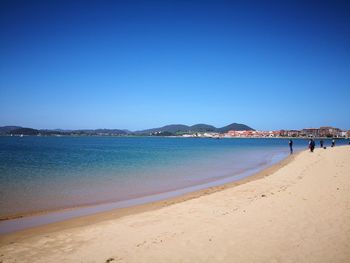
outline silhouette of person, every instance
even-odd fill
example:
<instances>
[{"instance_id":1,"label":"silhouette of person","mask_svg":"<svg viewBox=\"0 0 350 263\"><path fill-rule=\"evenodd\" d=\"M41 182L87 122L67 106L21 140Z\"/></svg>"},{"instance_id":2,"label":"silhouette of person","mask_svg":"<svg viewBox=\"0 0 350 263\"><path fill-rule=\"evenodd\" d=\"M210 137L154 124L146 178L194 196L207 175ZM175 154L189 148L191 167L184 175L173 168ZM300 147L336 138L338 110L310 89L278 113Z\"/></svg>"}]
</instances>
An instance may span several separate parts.
<instances>
[{"instance_id":1,"label":"silhouette of person","mask_svg":"<svg viewBox=\"0 0 350 263\"><path fill-rule=\"evenodd\" d=\"M324 142L321 138L320 143L320 147L323 148L323 144Z\"/></svg>"},{"instance_id":2,"label":"silhouette of person","mask_svg":"<svg viewBox=\"0 0 350 263\"><path fill-rule=\"evenodd\" d=\"M289 140L289 142L290 154L293 154L293 141L291 140Z\"/></svg>"},{"instance_id":3,"label":"silhouette of person","mask_svg":"<svg viewBox=\"0 0 350 263\"><path fill-rule=\"evenodd\" d=\"M336 140L332 139L331 147L334 147L335 145L335 141Z\"/></svg>"},{"instance_id":4,"label":"silhouette of person","mask_svg":"<svg viewBox=\"0 0 350 263\"><path fill-rule=\"evenodd\" d=\"M310 152L313 152L315 147L315 143L313 139L310 139L309 142L309 146Z\"/></svg>"}]
</instances>

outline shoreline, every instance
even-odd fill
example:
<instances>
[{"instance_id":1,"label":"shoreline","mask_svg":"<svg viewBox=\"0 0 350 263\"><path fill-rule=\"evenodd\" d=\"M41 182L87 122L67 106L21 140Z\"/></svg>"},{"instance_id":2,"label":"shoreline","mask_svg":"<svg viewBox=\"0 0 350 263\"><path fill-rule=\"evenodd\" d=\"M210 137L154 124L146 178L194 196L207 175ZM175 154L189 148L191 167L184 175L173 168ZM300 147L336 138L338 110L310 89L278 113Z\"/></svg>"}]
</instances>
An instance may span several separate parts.
<instances>
[{"instance_id":1,"label":"shoreline","mask_svg":"<svg viewBox=\"0 0 350 263\"><path fill-rule=\"evenodd\" d=\"M255 176L232 184L201 191L201 195L184 198L169 200L123 210L124 214L120 210L88 216L26 230L0 237L0 261L5 262L109 262L139 262L141 257L143 262L216 262L229 263L234 259L239 262L350 262L350 182L348 177L350 170L350 146L327 149L318 149L313 153L302 151L259 173L260 177Z\"/></svg>"},{"instance_id":2,"label":"shoreline","mask_svg":"<svg viewBox=\"0 0 350 263\"><path fill-rule=\"evenodd\" d=\"M76 216L50 223L43 224L35 226L0 234L0 245L9 238L11 240L34 234L38 231L48 232L69 228L73 228L82 224L92 224L103 221L112 219L159 209L198 198L231 188L257 180L270 175L294 160L299 154L306 150L301 150L291 155L289 155L276 163L271 164L264 168L260 167L261 170L253 173L240 179L239 178L234 181L228 182L214 186L210 186L202 189L180 194L175 196L159 200L118 208L114 208L104 211L92 213L80 216ZM56 214L75 211L86 208L93 208L102 205L107 205L111 203L103 203L101 204L81 206L56 210L43 211L6 217L6 219L0 219L0 224L3 222L8 222L19 219L24 219ZM195 185L194 187L198 186L202 185Z\"/></svg>"},{"instance_id":3,"label":"shoreline","mask_svg":"<svg viewBox=\"0 0 350 263\"><path fill-rule=\"evenodd\" d=\"M216 138L223 139L241 138L256 139L320 139L333 140L331 139L340 140L349 140L350 138L350 137L345 136L341 137L318 137L320 136L315 137L301 136L296 137L290 136L250 136L252 137L246 136L237 136L233 137L227 136L212 137L200 136L196 136L190 137L179 135L171 135L167 136L161 135L109 135L29 135L23 134L23 137L100 137L123 138L123 137L128 138L148 137L155 138L188 138L211 139L218 139ZM12 137L16 138L18 137L22 137L21 135L0 134L0 137Z\"/></svg>"},{"instance_id":4,"label":"shoreline","mask_svg":"<svg viewBox=\"0 0 350 263\"><path fill-rule=\"evenodd\" d=\"M53 154L59 155L50 161L54 165L48 165L46 160L39 160L36 153L32 153L37 164L26 172L28 165L26 163L25 152L4 159L5 164L10 163L0 178L5 181L2 190L4 194L0 222L37 215L101 205L146 197L179 190L210 182L221 181L222 178L238 176L248 169L263 168L276 162L290 154L283 139L275 143L263 142L256 145L271 145L271 154L266 150L260 147L256 147L256 158L252 158L246 153L243 158L235 157L241 154L234 149L250 143L240 139L231 139L232 142L209 142L205 146L208 151L207 155L210 159L206 160L205 154L201 154L197 142L184 143L185 147L198 152L197 156L192 163L192 156L188 155L184 158L180 156L182 150L177 152L175 158L162 158L159 167L157 164L143 165L147 170L140 170L137 163L139 156L132 157L128 164L119 171L119 165L123 167L122 160L116 159L116 165L94 162L90 165L81 166L74 158L80 158L91 161L81 154L65 157L60 153L72 148L70 140L63 145L63 150L58 151L54 148L56 140L45 149L46 154L50 157L52 147ZM151 179L143 186L143 182L136 177L145 175ZM145 156L149 153L153 154L148 159L152 160L156 155L146 147ZM58 163L64 162L65 170L60 172L61 164L54 164L58 159ZM89 143L78 141L76 143L86 148ZM121 141L122 144L135 144L135 141ZM225 147L232 144L231 151L226 152ZM57 187L49 181L54 179L58 182ZM176 162L178 157L181 162L178 170ZM127 191L127 187L135 187L135 191ZM113 147L113 151L118 152L117 143ZM169 150L164 151L161 146L160 151L171 154ZM166 140L161 140L159 145L166 144ZM46 145L44 141L40 140L40 145ZM103 154L99 154L98 158L103 159ZM103 145L107 142L103 140L99 144ZM298 148L304 143L296 143ZM224 153L220 156L214 152L218 149L217 153ZM24 155L20 159L15 156ZM49 179L51 171L53 179ZM173 143L166 149L171 149ZM25 181L29 181L28 188ZM32 141L27 147L31 147ZM128 186L120 188L118 184L122 186ZM92 184L88 184L90 179Z\"/></svg>"},{"instance_id":5,"label":"shoreline","mask_svg":"<svg viewBox=\"0 0 350 263\"><path fill-rule=\"evenodd\" d=\"M90 208L107 205L111 205L119 203L133 203L134 200L140 200L141 204L132 205L120 208L126 208L138 205L142 205L149 202L142 203L142 199L156 199L151 203L155 202L162 201L174 198L212 188L218 187L238 181L243 180L247 177L251 177L270 167L275 165L289 157L291 155L285 155L281 160L273 161L273 156L267 161L256 165L256 166L247 168L239 171L233 175L227 175L204 179L179 188L177 187L163 191L155 191L149 194L145 195L136 196L130 199L112 200L97 202L93 202L85 204L68 207L64 207L55 209L50 209L33 211L0 216L0 224L4 221L50 214L63 212L74 211L79 209ZM169 194L174 196L170 197L165 197L158 200L155 196L167 196ZM295 153L296 154L303 150L298 149ZM189 190L194 189L196 190Z\"/></svg>"}]
</instances>

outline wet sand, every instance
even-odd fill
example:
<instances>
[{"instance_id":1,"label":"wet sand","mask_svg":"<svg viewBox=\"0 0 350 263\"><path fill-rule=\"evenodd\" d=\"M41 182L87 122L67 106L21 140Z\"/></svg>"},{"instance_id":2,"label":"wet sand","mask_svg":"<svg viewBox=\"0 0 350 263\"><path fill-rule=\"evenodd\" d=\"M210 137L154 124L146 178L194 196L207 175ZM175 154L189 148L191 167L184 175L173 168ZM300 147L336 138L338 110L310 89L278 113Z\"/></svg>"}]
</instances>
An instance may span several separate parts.
<instances>
[{"instance_id":1,"label":"wet sand","mask_svg":"<svg viewBox=\"0 0 350 263\"><path fill-rule=\"evenodd\" d=\"M107 262L146 262L312 262L350 262L350 146L324 149L318 149L313 153L303 152L242 181L200 191L164 201L82 217L6 235L0 236L0 261L5 262Z\"/></svg>"}]
</instances>

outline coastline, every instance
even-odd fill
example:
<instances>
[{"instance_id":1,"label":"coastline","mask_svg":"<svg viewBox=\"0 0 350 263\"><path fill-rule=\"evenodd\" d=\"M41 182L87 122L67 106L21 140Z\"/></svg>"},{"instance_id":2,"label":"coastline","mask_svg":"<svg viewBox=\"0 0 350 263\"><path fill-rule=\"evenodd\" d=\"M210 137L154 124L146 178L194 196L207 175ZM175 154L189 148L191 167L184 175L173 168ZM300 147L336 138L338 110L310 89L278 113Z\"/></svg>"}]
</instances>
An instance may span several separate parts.
<instances>
[{"instance_id":1,"label":"coastline","mask_svg":"<svg viewBox=\"0 0 350 263\"><path fill-rule=\"evenodd\" d=\"M174 200L179 198L180 200L202 195L202 192L215 191L222 188L222 186L233 184L251 177L258 175L266 169L272 168L284 160L290 158L291 156L281 152L272 154L269 158L264 161L253 166L224 175L210 178L206 178L183 186L177 187L163 191L162 190L153 192L147 195L142 195L129 199L113 200L102 202L84 204L75 206L58 208L59 209L42 210L6 215L0 217L0 236L8 233L25 230L25 229L72 219L72 218L92 215L106 212L118 209L127 209L131 207L136 207L145 205L151 203L165 202L168 200ZM19 221L12 224L19 226L12 230L11 221ZM38 225L35 221L40 222ZM299 148L296 153L300 151Z\"/></svg>"},{"instance_id":2,"label":"coastline","mask_svg":"<svg viewBox=\"0 0 350 263\"><path fill-rule=\"evenodd\" d=\"M103 221L126 216L159 209L175 204L184 202L230 188L251 182L265 177L275 172L295 159L302 151L291 154L276 163L273 163L264 168L257 168L259 171L237 179L233 181L222 184L180 194L175 194L175 196L155 201L147 202L140 204L136 204L119 208L114 208L99 212L92 212L92 213L80 216L74 216L70 218L57 221L52 223L48 223L7 233L0 234L0 246L6 239L12 240L18 237L35 235L38 231L49 232L67 228L71 228L83 224L92 224ZM0 218L0 225L1 222L47 215L58 214L72 211L73 213L80 209L89 208L93 208L106 203L82 206L52 210L21 214ZM226 177L230 179L234 177ZM215 183L216 181L207 183ZM198 185L194 185L195 188Z\"/></svg>"},{"instance_id":3,"label":"coastline","mask_svg":"<svg viewBox=\"0 0 350 263\"><path fill-rule=\"evenodd\" d=\"M163 206L149 204L143 211L139 210L121 215L115 211L71 220L2 236L0 243L0 260L4 262L87 262L139 262L140 257L146 262L232 262L233 257L237 262L349 262L350 258L350 182L348 178L350 167L350 146L343 146L325 150L319 148L313 153L304 151L276 165L261 172L259 177L208 191L202 191L201 195L189 197L185 200L172 203L168 200Z\"/></svg>"},{"instance_id":4,"label":"coastline","mask_svg":"<svg viewBox=\"0 0 350 263\"><path fill-rule=\"evenodd\" d=\"M1 174L3 201L1 207L0 223L7 219L21 218L45 212L66 211L75 208L86 207L135 199L174 191L216 181L226 177L233 177L244 172L248 169L252 170L275 162L288 155L284 140L279 140L275 143L271 143L266 140L245 140L235 139L222 141L207 139L198 141L192 140L154 138L157 146L157 150L152 149L154 142L149 139L136 140L121 138L116 140L71 138L62 141L53 137L49 140L34 137L29 140L8 141L2 151L5 157L0 161L5 168ZM256 149L251 148L256 154L251 157L245 149L241 155L237 148L245 148L253 142L257 145ZM93 144L99 145L104 150L88 148ZM266 150L258 146L267 144L270 150ZM43 152L39 154L35 151L36 147L42 148ZM93 150L94 156L84 152ZM15 153L13 147L19 148ZM175 146L181 143L181 147ZM35 163L34 167L31 162Z\"/></svg>"},{"instance_id":5,"label":"coastline","mask_svg":"<svg viewBox=\"0 0 350 263\"><path fill-rule=\"evenodd\" d=\"M45 207L33 208L25 210L18 209L13 212L4 212L7 207L5 207L1 216L0 217L0 235L2 234L1 227L1 222L10 220L30 217L34 216L45 215L52 213L73 211L77 209L86 208L119 202L125 202L129 200L138 199L147 198L153 195L160 195L165 194L168 192L174 192L187 188L191 188L200 185L208 185L211 183L215 184L215 181L220 181L224 178L232 177L233 181L236 175L232 173L232 175L218 176L212 179L203 179L202 181L198 180L189 184L175 187L166 189L161 189L158 191L154 189L142 195L136 195L127 199L128 197L121 199L120 196L115 199L110 197L104 199L96 201L92 199L79 203L74 203L73 205L74 199L70 200L71 202L62 203L54 207L47 206ZM17 204L26 204L28 199L23 199ZM4 200L15 200L16 198L12 196L14 198L8 198ZM97 193L104 193L103 189L98 189L102 191L97 191ZM46 200L44 196L44 198L38 198L35 200ZM250 139L248 138L234 138L238 140L243 139ZM17 189L19 193L23 191L21 188ZM254 166L248 169L254 170ZM203 188L209 188L212 186L206 186ZM9 207L17 207L10 204ZM240 175L240 171L237 174L238 178ZM267 161L270 166L272 162ZM267 166L259 164L260 167ZM170 197L160 198L163 199L167 199ZM196 188L195 190L191 190L191 192L198 190ZM254 172L247 176L251 176ZM69 190L73 192L73 188ZM16 193L16 191L12 191L12 193ZM225 182L220 184L227 184ZM275 137L270 139L276 139ZM181 193L182 196L185 193ZM262 168L258 168L257 170Z\"/></svg>"}]
</instances>

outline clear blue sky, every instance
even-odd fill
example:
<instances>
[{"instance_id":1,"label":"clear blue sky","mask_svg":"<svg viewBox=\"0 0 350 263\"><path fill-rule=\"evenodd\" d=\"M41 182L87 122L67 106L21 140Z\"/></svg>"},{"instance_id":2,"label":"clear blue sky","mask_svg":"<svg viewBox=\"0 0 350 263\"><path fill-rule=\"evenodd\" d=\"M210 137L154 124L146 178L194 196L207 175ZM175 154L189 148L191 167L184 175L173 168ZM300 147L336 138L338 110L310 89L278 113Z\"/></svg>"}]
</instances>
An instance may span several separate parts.
<instances>
[{"instance_id":1,"label":"clear blue sky","mask_svg":"<svg viewBox=\"0 0 350 263\"><path fill-rule=\"evenodd\" d=\"M0 0L0 125L18 125L37 128L123 128L134 130L154 127L175 123L189 124L206 123L219 127L234 122L243 123L260 130L281 129L294 129L331 125L350 130L350 1L186 1L182 0L136 1L29 1Z\"/></svg>"}]
</instances>

